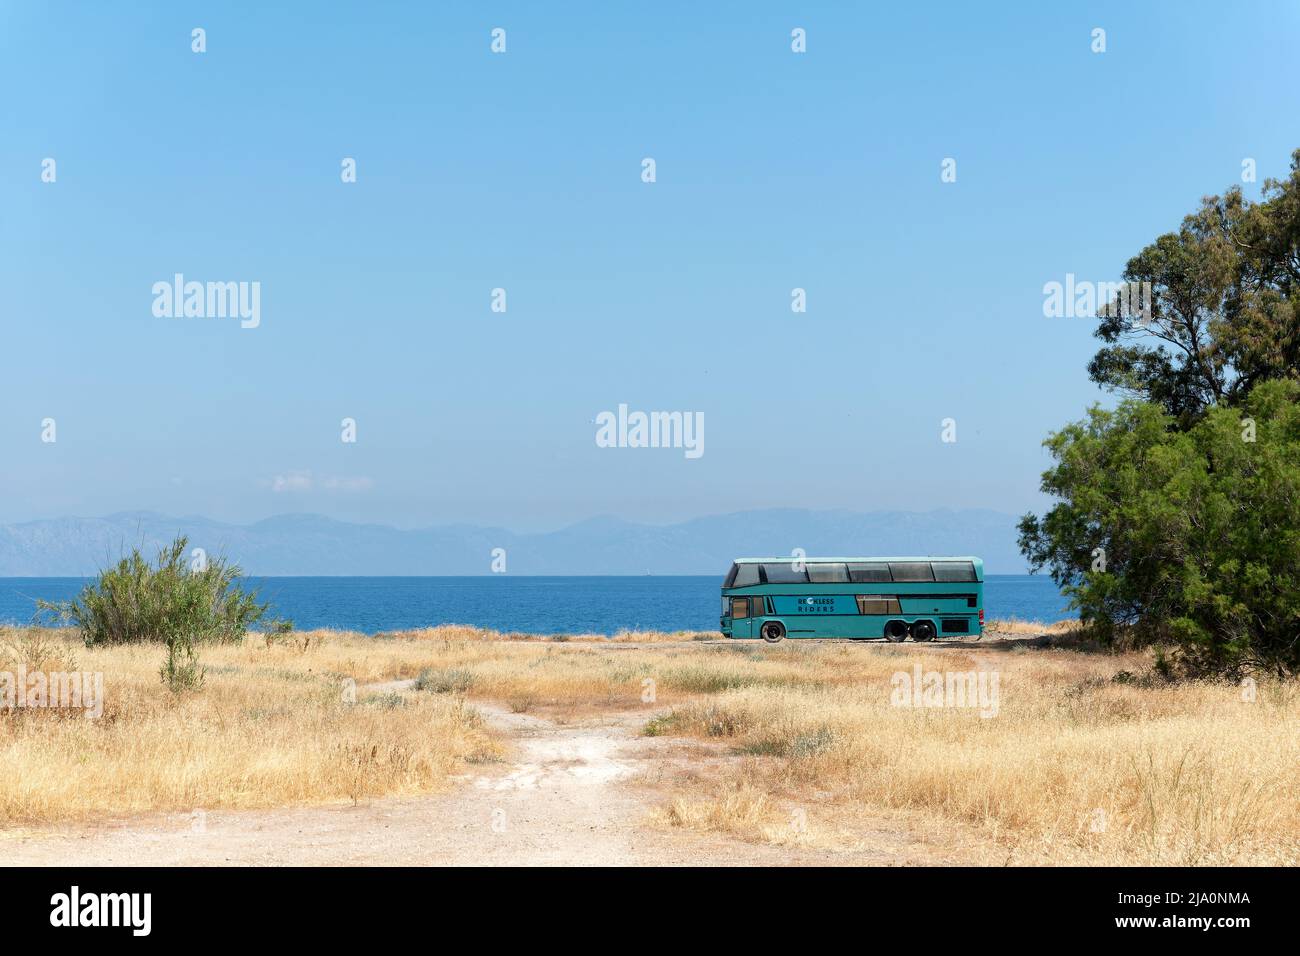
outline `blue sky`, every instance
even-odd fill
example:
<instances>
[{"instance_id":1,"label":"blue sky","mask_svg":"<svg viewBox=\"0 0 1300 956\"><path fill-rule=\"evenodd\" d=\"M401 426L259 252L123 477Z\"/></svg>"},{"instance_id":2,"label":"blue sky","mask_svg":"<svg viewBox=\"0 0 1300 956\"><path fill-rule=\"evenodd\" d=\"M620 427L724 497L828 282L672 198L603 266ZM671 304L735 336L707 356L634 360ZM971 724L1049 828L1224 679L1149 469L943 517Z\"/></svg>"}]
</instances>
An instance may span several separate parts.
<instances>
[{"instance_id":1,"label":"blue sky","mask_svg":"<svg viewBox=\"0 0 1300 956\"><path fill-rule=\"evenodd\" d=\"M1296 4L1167 3L868 6L837 4L567 4L556 14L532 4L366 4L344 12L321 5L22 3L0 4L0 271L4 292L0 433L0 522L143 509L245 522L296 510L408 527L462 521L538 531L603 513L654 523L756 507L1040 509L1041 439L1101 398L1084 370L1097 345L1087 319L1044 319L1042 285L1071 273L1092 281L1117 280L1126 260L1257 160L1259 178L1283 175L1300 139ZM260 281L261 323L154 317L151 287L178 272L195 281ZM706 452L597 447L595 417L618 407L704 413ZM340 182L342 158L356 158L358 182ZM507 313L490 311L491 289L507 289ZM342 418L357 420L357 442L339 441ZM507 53L490 52L492 28L506 29ZM807 313L790 312L794 287L807 289ZM207 30L207 53L191 52L192 28ZM794 27L807 30L807 53L790 52ZM1092 28L1106 29L1106 53L1090 51ZM957 182L939 181L944 158L957 160ZM657 182L641 182L642 158L655 158ZM57 182L40 181L44 158L56 159ZM946 417L957 420L957 442L939 440ZM40 441L44 418L56 420L57 442Z\"/></svg>"}]
</instances>

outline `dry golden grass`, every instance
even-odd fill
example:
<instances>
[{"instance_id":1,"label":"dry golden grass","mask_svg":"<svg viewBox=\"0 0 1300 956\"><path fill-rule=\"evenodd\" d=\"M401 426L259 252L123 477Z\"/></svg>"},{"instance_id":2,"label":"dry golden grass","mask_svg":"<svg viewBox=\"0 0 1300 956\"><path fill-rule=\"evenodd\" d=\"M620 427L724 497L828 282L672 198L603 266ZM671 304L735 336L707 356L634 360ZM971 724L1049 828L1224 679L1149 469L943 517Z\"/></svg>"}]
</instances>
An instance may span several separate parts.
<instances>
[{"instance_id":1,"label":"dry golden grass","mask_svg":"<svg viewBox=\"0 0 1300 956\"><path fill-rule=\"evenodd\" d=\"M682 797L671 811L679 825L724 829L752 839L764 827L780 827L792 807L803 807L812 819L852 834L855 810L900 812L928 822L945 821L972 833L978 845L961 848L965 858L987 863L1268 864L1300 862L1300 693L1294 683L1260 682L1253 702L1235 685L1201 683L1145 686L1112 680L1119 671L1144 672L1150 667L1144 655L1113 656L1069 651L878 648L869 655L841 646L797 646L783 653L797 655L806 676L822 675L820 686L742 686L677 708L653 729L725 740L745 756L715 793ZM926 670L998 672L998 715L983 719L978 709L893 706L891 676L919 664ZM852 838L831 833L824 846Z\"/></svg>"},{"instance_id":2,"label":"dry golden grass","mask_svg":"<svg viewBox=\"0 0 1300 956\"><path fill-rule=\"evenodd\" d=\"M1078 623L1068 620L1063 620L1052 623L1010 617L987 622L985 633L988 637L1066 635L1076 629Z\"/></svg>"},{"instance_id":3,"label":"dry golden grass","mask_svg":"<svg viewBox=\"0 0 1300 956\"><path fill-rule=\"evenodd\" d=\"M622 631L612 637L591 633L543 635L520 632L505 632L465 625L441 625L424 628L385 632L376 636L383 638L424 640L501 641L520 641L534 643L561 643L580 642L605 644L614 643L660 643L718 639L721 635L717 632L679 631L670 632L658 631Z\"/></svg>"},{"instance_id":4,"label":"dry golden grass","mask_svg":"<svg viewBox=\"0 0 1300 956\"><path fill-rule=\"evenodd\" d=\"M87 650L66 632L19 651L105 674L106 710L99 721L32 711L0 715L0 760L12 771L0 780L0 823L56 821L148 810L268 806L334 801L437 789L465 763L503 754L465 699L488 699L560 719L601 710L643 711L648 734L695 736L732 755L715 771L678 785L659 815L664 825L729 832L748 840L841 848L862 846L863 831L889 817L947 847L953 859L987 863L1297 863L1300 855L1300 692L1295 684L1260 679L1252 702L1234 685L1199 683L1170 685L1123 678L1150 673L1148 655L1099 653L1073 640L1067 628L1018 625L1004 629L1005 641L942 646L738 642L710 645L667 635L628 634L618 641L520 639L472 628L444 627L375 636L317 630L271 644L256 634L238 645L202 649L207 681L202 692L174 696L158 682L159 646ZM928 671L983 671L999 675L998 715L983 719L977 708L909 708L891 704L891 677L918 664ZM367 692L364 685L413 678L423 690L413 693ZM358 684L356 705L342 702L346 677Z\"/></svg>"},{"instance_id":5,"label":"dry golden grass","mask_svg":"<svg viewBox=\"0 0 1300 956\"><path fill-rule=\"evenodd\" d=\"M239 644L203 646L199 655L207 676L201 691L174 695L161 684L158 670L165 652L158 644L88 649L68 630L0 628L0 670L75 670L104 673L103 716L90 720L80 713L20 708L0 713L0 765L20 770L0 776L0 825L82 820L143 811L266 807L350 800L439 789L464 762L496 759L504 751L464 699L464 692L505 701L518 710L546 707L568 711L639 706L649 663L607 659L592 644L691 640L695 634L634 633L611 640L589 635L566 636L559 640L450 626L374 636L324 629L273 639L254 633ZM472 681L458 693L399 694L367 691L364 686L450 671L472 672ZM356 685L355 706L344 702L345 680Z\"/></svg>"},{"instance_id":6,"label":"dry golden grass","mask_svg":"<svg viewBox=\"0 0 1300 956\"><path fill-rule=\"evenodd\" d=\"M0 715L0 820L5 825L77 820L141 811L261 807L360 799L381 794L421 792L439 788L463 759L489 759L498 752L475 711L458 698L423 696L406 701L358 690L355 705L345 703L339 658L365 659L365 654L319 642L306 649L247 641L242 645L203 648L206 682L200 692L174 695L161 684L158 671L164 651L156 645L87 649L70 635L46 633L44 644L59 646L64 659L44 662L50 670L75 668L104 674L103 716L92 720L75 711L17 709ZM40 664L26 655L34 642L0 631L0 669L13 669L22 657L29 668ZM364 669L371 674L383 673L384 664Z\"/></svg>"}]
</instances>

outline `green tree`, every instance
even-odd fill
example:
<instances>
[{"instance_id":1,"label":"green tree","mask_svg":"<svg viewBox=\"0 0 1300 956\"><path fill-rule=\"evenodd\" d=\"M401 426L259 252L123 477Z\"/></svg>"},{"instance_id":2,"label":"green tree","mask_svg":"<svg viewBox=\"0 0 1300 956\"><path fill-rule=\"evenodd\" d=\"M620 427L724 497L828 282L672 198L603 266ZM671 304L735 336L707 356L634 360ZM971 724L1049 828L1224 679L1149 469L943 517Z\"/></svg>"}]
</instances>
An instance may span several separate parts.
<instances>
[{"instance_id":1,"label":"green tree","mask_svg":"<svg viewBox=\"0 0 1300 956\"><path fill-rule=\"evenodd\" d=\"M1179 231L1162 235L1128 262L1123 275L1127 283L1150 284L1150 315L1112 303L1104 311L1095 334L1105 343L1088 366L1091 378L1103 387L1160 404L1184 429L1215 404L1238 404L1258 382L1300 375L1300 152L1294 152L1288 179L1265 181L1261 203L1245 201L1238 186L1203 200L1200 210L1185 218Z\"/></svg>"},{"instance_id":2,"label":"green tree","mask_svg":"<svg viewBox=\"0 0 1300 956\"><path fill-rule=\"evenodd\" d=\"M1300 669L1300 383L1274 380L1250 391L1241 410L1214 406L1188 431L1176 429L1173 417L1156 405L1129 399L1112 412L1094 406L1086 420L1066 426L1046 443L1057 464L1043 476L1043 489L1062 500L1040 520L1031 515L1022 518L1020 544L1035 569L1049 565L1053 577L1104 641L1128 627L1145 639L1175 642L1187 673L1235 675L1247 667L1263 667L1286 675Z\"/></svg>"},{"instance_id":3,"label":"green tree","mask_svg":"<svg viewBox=\"0 0 1300 956\"><path fill-rule=\"evenodd\" d=\"M1035 571L1047 567L1089 624L1107 641L1125 628L1141 638L1175 642L1183 668L1190 674L1233 674L1252 666L1296 674L1300 665L1300 294L1300 156L1296 150L1287 180L1265 182L1261 202L1246 201L1238 188L1205 200L1177 232L1161 236L1127 263L1125 281L1151 284L1149 314L1118 300L1100 311L1097 336L1105 343L1088 367L1093 381L1126 397L1113 412L1093 407L1085 420L1068 425L1045 442L1056 464L1043 475L1042 489L1058 500L1042 518L1027 514L1020 523L1020 546Z\"/></svg>"}]
</instances>

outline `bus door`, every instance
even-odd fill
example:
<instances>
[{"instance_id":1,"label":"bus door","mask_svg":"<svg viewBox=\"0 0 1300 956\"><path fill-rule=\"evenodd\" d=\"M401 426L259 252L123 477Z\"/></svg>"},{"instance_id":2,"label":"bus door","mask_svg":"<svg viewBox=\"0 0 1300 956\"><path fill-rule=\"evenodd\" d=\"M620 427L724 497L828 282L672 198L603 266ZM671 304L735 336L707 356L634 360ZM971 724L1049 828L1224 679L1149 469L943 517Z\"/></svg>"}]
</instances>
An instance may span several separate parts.
<instances>
[{"instance_id":1,"label":"bus door","mask_svg":"<svg viewBox=\"0 0 1300 956\"><path fill-rule=\"evenodd\" d=\"M761 614L763 598L731 597L732 638L748 638L758 636L752 631L753 617L750 612L750 602L753 600Z\"/></svg>"}]
</instances>

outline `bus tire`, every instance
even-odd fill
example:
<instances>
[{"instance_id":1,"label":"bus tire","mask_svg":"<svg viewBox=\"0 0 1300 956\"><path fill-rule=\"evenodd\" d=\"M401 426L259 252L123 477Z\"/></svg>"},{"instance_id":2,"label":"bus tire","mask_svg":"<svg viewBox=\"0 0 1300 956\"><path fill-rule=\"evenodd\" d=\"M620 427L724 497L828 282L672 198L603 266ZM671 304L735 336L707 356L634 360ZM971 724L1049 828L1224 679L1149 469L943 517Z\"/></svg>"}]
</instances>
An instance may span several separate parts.
<instances>
[{"instance_id":1,"label":"bus tire","mask_svg":"<svg viewBox=\"0 0 1300 956\"><path fill-rule=\"evenodd\" d=\"M884 638L891 643L896 643L904 641L908 634L908 626L904 621L898 620L891 620L885 624L883 632Z\"/></svg>"},{"instance_id":2,"label":"bus tire","mask_svg":"<svg viewBox=\"0 0 1300 956\"><path fill-rule=\"evenodd\" d=\"M936 635L935 625L929 621L917 621L912 626L911 630L913 640L917 642L927 642L933 640Z\"/></svg>"},{"instance_id":3,"label":"bus tire","mask_svg":"<svg viewBox=\"0 0 1300 956\"><path fill-rule=\"evenodd\" d=\"M784 625L778 621L769 621L760 626L760 634L764 641L774 644L783 641L786 635Z\"/></svg>"}]
</instances>

